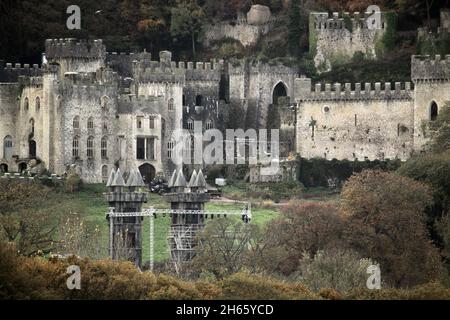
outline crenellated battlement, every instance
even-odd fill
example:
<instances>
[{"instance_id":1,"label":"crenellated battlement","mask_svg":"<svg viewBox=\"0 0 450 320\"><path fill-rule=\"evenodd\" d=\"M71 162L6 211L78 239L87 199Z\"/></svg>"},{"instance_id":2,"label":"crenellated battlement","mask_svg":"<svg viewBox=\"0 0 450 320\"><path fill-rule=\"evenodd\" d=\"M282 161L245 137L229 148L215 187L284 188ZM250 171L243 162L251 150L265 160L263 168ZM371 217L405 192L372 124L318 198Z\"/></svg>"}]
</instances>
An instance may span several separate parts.
<instances>
[{"instance_id":1,"label":"crenellated battlement","mask_svg":"<svg viewBox=\"0 0 450 320\"><path fill-rule=\"evenodd\" d=\"M45 43L45 51L47 59L68 58L91 59L104 59L106 55L106 50L102 40L101 39L95 40L79 40L72 38L67 38L65 39L47 39Z\"/></svg>"},{"instance_id":2,"label":"crenellated battlement","mask_svg":"<svg viewBox=\"0 0 450 320\"><path fill-rule=\"evenodd\" d=\"M183 83L186 80L196 80L200 81L204 80L209 81L220 81L220 73L223 69L224 64L223 60L218 61L214 60L209 62L180 62L172 61L172 54L168 51L161 51L159 61L152 61L150 55L141 59L133 61L133 73L136 80L140 82L179 82Z\"/></svg>"},{"instance_id":3,"label":"crenellated battlement","mask_svg":"<svg viewBox=\"0 0 450 320\"><path fill-rule=\"evenodd\" d=\"M118 78L118 74L108 67L104 69L100 69L95 72L66 72L64 75L64 81L66 85L89 85L93 84L116 85Z\"/></svg>"},{"instance_id":4,"label":"crenellated battlement","mask_svg":"<svg viewBox=\"0 0 450 320\"><path fill-rule=\"evenodd\" d=\"M37 64L29 65L31 64L9 63L5 63L0 70L0 82L18 82L20 76L42 76L44 69Z\"/></svg>"},{"instance_id":5,"label":"crenellated battlement","mask_svg":"<svg viewBox=\"0 0 450 320\"><path fill-rule=\"evenodd\" d=\"M308 92L303 96L299 97L299 101L319 101L342 100L411 100L413 96L413 90L410 82L400 83L402 82L395 82L394 87L390 82L384 83L377 82L375 83L353 83L355 84L347 83L343 84L339 83L332 84L328 83L324 84L318 83Z\"/></svg>"},{"instance_id":6,"label":"crenellated battlement","mask_svg":"<svg viewBox=\"0 0 450 320\"><path fill-rule=\"evenodd\" d=\"M5 70L25 70L27 71L31 69L36 70L40 70L41 68L38 64L34 64L32 65L28 64L12 63L6 63L4 67Z\"/></svg>"},{"instance_id":7,"label":"crenellated battlement","mask_svg":"<svg viewBox=\"0 0 450 320\"><path fill-rule=\"evenodd\" d=\"M450 81L450 54L443 57L441 55L437 55L433 57L426 55L422 56L414 55L411 58L411 76L413 81Z\"/></svg>"},{"instance_id":8,"label":"crenellated battlement","mask_svg":"<svg viewBox=\"0 0 450 320\"><path fill-rule=\"evenodd\" d=\"M330 30L328 31L336 30L349 29L348 23L350 22L353 29L368 29L367 19L373 15L373 12L366 12L362 13L358 12L351 13L347 12L342 13L336 12L331 13L323 12L311 12L310 16L312 27L317 30ZM381 12L381 29L385 29L386 25L385 24L384 14Z\"/></svg>"}]
</instances>

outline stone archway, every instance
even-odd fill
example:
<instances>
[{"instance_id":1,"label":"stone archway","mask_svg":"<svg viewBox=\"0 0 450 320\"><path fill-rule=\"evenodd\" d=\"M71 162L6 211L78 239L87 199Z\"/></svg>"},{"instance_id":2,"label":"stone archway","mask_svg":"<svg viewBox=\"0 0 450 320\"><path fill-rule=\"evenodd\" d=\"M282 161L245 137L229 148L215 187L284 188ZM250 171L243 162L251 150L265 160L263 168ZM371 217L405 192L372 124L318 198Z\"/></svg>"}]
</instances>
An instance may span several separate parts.
<instances>
[{"instance_id":1,"label":"stone archway","mask_svg":"<svg viewBox=\"0 0 450 320\"><path fill-rule=\"evenodd\" d=\"M0 173L7 173L8 171L8 165L4 163L3 163L1 164L0 165Z\"/></svg>"},{"instance_id":2,"label":"stone archway","mask_svg":"<svg viewBox=\"0 0 450 320\"><path fill-rule=\"evenodd\" d=\"M283 81L279 81L275 86L272 91L272 104L277 105L278 105L278 99L281 97L287 97L287 87L284 83Z\"/></svg>"},{"instance_id":3,"label":"stone archway","mask_svg":"<svg viewBox=\"0 0 450 320\"><path fill-rule=\"evenodd\" d=\"M22 173L27 170L27 164L25 162L21 162L20 164L19 162L18 169L19 173Z\"/></svg>"},{"instance_id":4,"label":"stone archway","mask_svg":"<svg viewBox=\"0 0 450 320\"><path fill-rule=\"evenodd\" d=\"M155 177L156 172L155 168L151 164L145 163L140 166L139 165L139 170L142 176L145 183L147 184L151 182Z\"/></svg>"}]
</instances>

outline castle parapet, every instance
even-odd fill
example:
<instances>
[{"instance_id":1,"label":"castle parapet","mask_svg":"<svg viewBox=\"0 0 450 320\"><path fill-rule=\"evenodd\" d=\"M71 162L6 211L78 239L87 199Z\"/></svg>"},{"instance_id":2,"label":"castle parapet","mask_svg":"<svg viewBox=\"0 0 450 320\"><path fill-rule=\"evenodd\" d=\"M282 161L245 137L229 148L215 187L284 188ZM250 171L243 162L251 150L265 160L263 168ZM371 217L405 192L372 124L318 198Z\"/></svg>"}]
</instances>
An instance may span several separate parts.
<instances>
[{"instance_id":1,"label":"castle parapet","mask_svg":"<svg viewBox=\"0 0 450 320\"><path fill-rule=\"evenodd\" d=\"M6 63L0 70L0 82L18 82L20 76L26 76L35 77L42 76L44 70L37 64L29 65L31 64L10 63Z\"/></svg>"},{"instance_id":2,"label":"castle parapet","mask_svg":"<svg viewBox=\"0 0 450 320\"><path fill-rule=\"evenodd\" d=\"M422 56L414 55L411 59L411 77L414 82L421 81L450 81L450 54L443 57L441 55L437 55L433 57L426 55Z\"/></svg>"},{"instance_id":3,"label":"castle parapet","mask_svg":"<svg viewBox=\"0 0 450 320\"><path fill-rule=\"evenodd\" d=\"M68 38L64 39L47 39L45 43L46 59L68 58L85 59L104 59L106 55L105 47L101 39L95 40L79 40L72 38Z\"/></svg>"},{"instance_id":4,"label":"castle parapet","mask_svg":"<svg viewBox=\"0 0 450 320\"><path fill-rule=\"evenodd\" d=\"M390 82L384 83L377 82L373 84L371 83L354 83L356 84L346 83L343 86L341 83L329 84L330 83L325 84L319 83L315 84L314 89L308 92L305 88L302 95L297 96L298 101L321 101L344 100L411 100L413 95L411 84L410 82L403 83L399 82L395 82L393 86ZM306 84L309 82L305 81L303 82Z\"/></svg>"},{"instance_id":5,"label":"castle parapet","mask_svg":"<svg viewBox=\"0 0 450 320\"><path fill-rule=\"evenodd\" d=\"M141 82L170 82L175 83L180 82L182 83L186 80L193 80L220 81L220 73L223 68L223 61L199 62L176 62L171 60L172 56L169 51L162 51L160 54L160 61L147 61L145 62L139 59L133 60L133 76L136 81Z\"/></svg>"},{"instance_id":6,"label":"castle parapet","mask_svg":"<svg viewBox=\"0 0 450 320\"><path fill-rule=\"evenodd\" d=\"M327 30L331 31L335 30L348 29L351 27L353 29L369 29L367 22L369 17L373 16L375 14L372 12L367 12L363 13L357 12L351 13L347 12L341 13L335 12L331 13L323 12L310 12L311 25L314 29L319 30ZM380 13L381 21L380 29L385 29L386 26L385 21L385 13Z\"/></svg>"}]
</instances>

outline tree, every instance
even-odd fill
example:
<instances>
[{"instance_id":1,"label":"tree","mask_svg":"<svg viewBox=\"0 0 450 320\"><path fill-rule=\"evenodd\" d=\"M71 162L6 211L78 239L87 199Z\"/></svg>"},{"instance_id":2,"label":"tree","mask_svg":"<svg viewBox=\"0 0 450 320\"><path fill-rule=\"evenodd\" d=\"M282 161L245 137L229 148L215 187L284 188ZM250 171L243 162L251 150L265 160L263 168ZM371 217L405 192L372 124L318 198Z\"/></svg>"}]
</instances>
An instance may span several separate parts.
<instances>
[{"instance_id":1,"label":"tree","mask_svg":"<svg viewBox=\"0 0 450 320\"><path fill-rule=\"evenodd\" d=\"M202 8L198 6L195 0L180 0L177 5L177 6L172 9L171 25L170 32L173 38L177 38L178 37L183 38L190 37L191 42L192 46L192 52L194 57L196 54L195 44L197 38L200 33L202 28L205 21L205 16Z\"/></svg>"},{"instance_id":2,"label":"tree","mask_svg":"<svg viewBox=\"0 0 450 320\"><path fill-rule=\"evenodd\" d=\"M60 219L58 231L58 239L56 251L57 252L65 255L70 254L84 257L88 257L92 259L98 259L106 257L108 253L98 225L92 226L86 223L78 213L71 212ZM120 257L116 252L116 256Z\"/></svg>"},{"instance_id":3,"label":"tree","mask_svg":"<svg viewBox=\"0 0 450 320\"><path fill-rule=\"evenodd\" d=\"M288 44L289 52L293 57L298 57L300 50L300 39L303 33L304 33L304 29L302 23L302 17L300 11L300 0L291 0L288 16L289 17L288 26Z\"/></svg>"},{"instance_id":4,"label":"tree","mask_svg":"<svg viewBox=\"0 0 450 320\"><path fill-rule=\"evenodd\" d=\"M363 259L355 252L351 250L339 249L332 249L334 250L319 251L312 257L306 252L300 260L300 267L295 278L306 285L310 289L316 291L326 288L334 289L342 293L344 293L356 288L365 288L367 279L367 267L376 264L369 259Z\"/></svg>"},{"instance_id":5,"label":"tree","mask_svg":"<svg viewBox=\"0 0 450 320\"><path fill-rule=\"evenodd\" d=\"M341 239L344 228L344 220L337 214L338 208L332 205L326 204L309 203L303 204L296 202L290 202L283 210L283 216L271 222L270 228L266 230L265 240L267 244L265 255L267 258L261 263L264 268L272 272L289 275L299 269L299 258L306 252L313 257L318 251L338 247L343 247L344 245Z\"/></svg>"},{"instance_id":6,"label":"tree","mask_svg":"<svg viewBox=\"0 0 450 320\"><path fill-rule=\"evenodd\" d=\"M357 251L362 256L371 258L380 263L382 272L386 277L386 282L397 287L407 287L426 282L438 278L442 273L442 263L438 252L429 239L426 224L425 210L432 202L432 198L430 188L422 183L395 173L376 171L364 171L353 176L345 183L341 195L341 211L348 221L344 236L349 245Z\"/></svg>"},{"instance_id":7,"label":"tree","mask_svg":"<svg viewBox=\"0 0 450 320\"><path fill-rule=\"evenodd\" d=\"M442 249L442 253L447 262L447 266L450 267L450 233L448 228L450 225L450 151L434 154L427 154L412 158L400 167L397 172L402 175L427 184L432 187L433 193L433 205L426 209L427 217L427 223L430 234L435 243Z\"/></svg>"},{"instance_id":8,"label":"tree","mask_svg":"<svg viewBox=\"0 0 450 320\"><path fill-rule=\"evenodd\" d=\"M19 182L15 180L1 179L0 184L0 217L1 235L7 242L16 242L17 248L21 254L28 256L34 255L40 252L44 253L48 253L54 249L54 233L56 226L52 218L52 213L46 210L41 209L44 205L48 196L50 189L38 183L30 182Z\"/></svg>"},{"instance_id":9,"label":"tree","mask_svg":"<svg viewBox=\"0 0 450 320\"><path fill-rule=\"evenodd\" d=\"M221 278L239 271L246 265L246 252L248 248L252 243L254 237L253 236L257 231L257 226L253 224L245 224L241 221L230 219L217 219L209 223L199 235L200 243L195 256L191 264L191 270L196 270L200 272L207 272L212 274L216 277Z\"/></svg>"}]
</instances>

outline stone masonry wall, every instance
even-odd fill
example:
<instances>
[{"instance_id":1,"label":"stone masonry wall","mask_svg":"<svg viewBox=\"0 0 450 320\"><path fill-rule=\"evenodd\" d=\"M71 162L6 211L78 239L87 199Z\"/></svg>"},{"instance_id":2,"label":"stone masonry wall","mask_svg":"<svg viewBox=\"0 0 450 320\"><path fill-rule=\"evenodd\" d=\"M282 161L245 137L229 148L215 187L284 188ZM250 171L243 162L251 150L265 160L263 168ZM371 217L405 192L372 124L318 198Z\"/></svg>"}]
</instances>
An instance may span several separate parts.
<instances>
[{"instance_id":1,"label":"stone masonry wall","mask_svg":"<svg viewBox=\"0 0 450 320\"><path fill-rule=\"evenodd\" d=\"M328 84L323 89L320 84L316 85L315 90L299 100L299 107L297 115L297 150L302 157L309 158L319 157L329 159L369 160L395 158L405 160L409 158L413 149L414 116L413 107L414 103L412 99L413 94L409 82L403 86L398 82L391 88L389 83L382 88L380 82L374 85L366 84L362 89L360 84L355 84L355 89L351 89L351 84L346 84L342 91L340 85L332 86Z\"/></svg>"}]
</instances>

